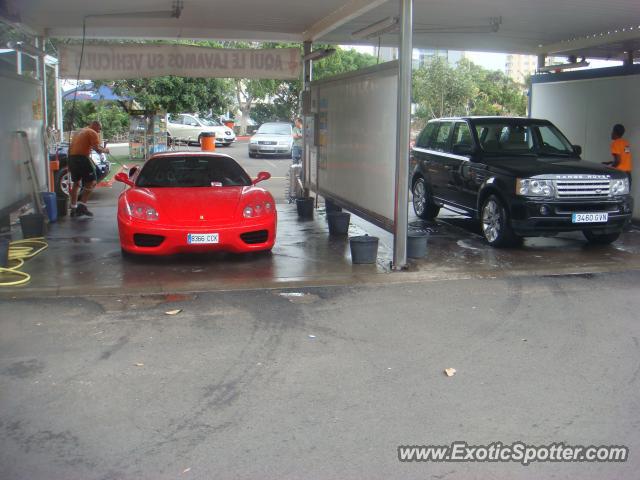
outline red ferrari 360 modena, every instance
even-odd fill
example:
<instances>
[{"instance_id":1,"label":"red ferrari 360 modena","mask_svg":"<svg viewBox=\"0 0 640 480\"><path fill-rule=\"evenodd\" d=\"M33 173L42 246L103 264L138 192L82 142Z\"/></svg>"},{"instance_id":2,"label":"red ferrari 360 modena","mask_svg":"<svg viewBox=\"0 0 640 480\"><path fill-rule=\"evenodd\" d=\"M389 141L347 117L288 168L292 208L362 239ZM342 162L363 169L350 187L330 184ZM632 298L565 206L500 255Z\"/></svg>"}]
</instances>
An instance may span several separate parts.
<instances>
[{"instance_id":1,"label":"red ferrari 360 modena","mask_svg":"<svg viewBox=\"0 0 640 480\"><path fill-rule=\"evenodd\" d=\"M165 255L184 252L203 252L223 250L238 253L271 250L275 241L277 217L274 199L270 193L256 184L271 177L268 172L260 172L255 180L251 179L244 169L229 155L204 152L168 152L154 155L138 170L128 173L118 173L115 179L130 186L119 197L117 219L122 250L126 253L149 255Z\"/></svg>"}]
</instances>

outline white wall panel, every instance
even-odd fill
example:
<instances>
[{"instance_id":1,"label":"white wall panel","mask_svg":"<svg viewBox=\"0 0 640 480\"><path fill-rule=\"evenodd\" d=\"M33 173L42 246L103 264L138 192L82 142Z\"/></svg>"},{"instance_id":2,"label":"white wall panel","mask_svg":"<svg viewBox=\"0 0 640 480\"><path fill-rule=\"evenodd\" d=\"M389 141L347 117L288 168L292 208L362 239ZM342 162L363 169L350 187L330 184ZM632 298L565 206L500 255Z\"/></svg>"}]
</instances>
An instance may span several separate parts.
<instances>
[{"instance_id":1,"label":"white wall panel","mask_svg":"<svg viewBox=\"0 0 640 480\"><path fill-rule=\"evenodd\" d=\"M550 120L566 134L571 142L583 146L583 160L595 162L610 161L611 157L609 150L611 127L618 122L626 127L625 138L630 142L634 164L632 192L635 200L634 218L640 218L640 75L627 75L627 76L545 83L534 83L532 93L531 116L535 118L544 118Z\"/></svg>"},{"instance_id":2,"label":"white wall panel","mask_svg":"<svg viewBox=\"0 0 640 480\"><path fill-rule=\"evenodd\" d=\"M21 130L26 132L34 159L37 176L42 191L46 190L47 173L42 134L43 132L41 84L37 81L12 75L0 75L0 146L0 211L6 210L11 206L30 198L31 186L24 163L27 159L27 153L15 132Z\"/></svg>"},{"instance_id":3,"label":"white wall panel","mask_svg":"<svg viewBox=\"0 0 640 480\"><path fill-rule=\"evenodd\" d=\"M316 105L317 115L316 119L318 164L317 186L320 193L353 206L356 213L365 213L373 220L388 227L393 224L394 212L396 145L397 89L397 61L385 64L358 72L314 83L312 87L312 97Z\"/></svg>"}]
</instances>

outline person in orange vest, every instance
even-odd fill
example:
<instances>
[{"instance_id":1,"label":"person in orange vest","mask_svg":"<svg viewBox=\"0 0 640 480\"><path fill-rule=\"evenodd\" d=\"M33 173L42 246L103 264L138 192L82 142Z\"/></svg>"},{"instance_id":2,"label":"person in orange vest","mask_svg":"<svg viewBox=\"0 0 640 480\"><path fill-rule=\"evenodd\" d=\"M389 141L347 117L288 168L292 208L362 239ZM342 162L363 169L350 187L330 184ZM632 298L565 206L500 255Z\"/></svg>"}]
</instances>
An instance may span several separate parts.
<instances>
[{"instance_id":1,"label":"person in orange vest","mask_svg":"<svg viewBox=\"0 0 640 480\"><path fill-rule=\"evenodd\" d=\"M622 138L625 132L625 127L621 124L615 124L612 130L611 137L612 141L610 147L610 151L613 157L613 161L609 162L602 162L622 171L626 172L629 178L629 182L631 185L632 159L629 142L626 139Z\"/></svg>"},{"instance_id":2,"label":"person in orange vest","mask_svg":"<svg viewBox=\"0 0 640 480\"><path fill-rule=\"evenodd\" d=\"M71 202L71 217L87 216L92 217L93 213L88 210L86 204L91 193L95 187L97 178L94 164L90 157L92 150L102 153L109 153L109 149L100 146L100 141L99 134L101 130L101 124L97 121L93 121L89 126L80 130L73 138L69 150L69 158L68 162L69 170L73 184L70 192ZM81 201L78 203L78 193L82 181L83 191Z\"/></svg>"}]
</instances>

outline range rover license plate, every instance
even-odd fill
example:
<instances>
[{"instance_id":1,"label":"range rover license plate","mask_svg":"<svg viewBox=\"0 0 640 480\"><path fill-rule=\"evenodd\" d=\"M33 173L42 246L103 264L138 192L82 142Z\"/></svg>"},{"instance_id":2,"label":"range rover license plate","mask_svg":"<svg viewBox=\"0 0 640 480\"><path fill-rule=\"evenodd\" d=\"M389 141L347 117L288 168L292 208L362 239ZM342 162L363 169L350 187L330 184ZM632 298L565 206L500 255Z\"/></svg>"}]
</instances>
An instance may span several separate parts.
<instances>
[{"instance_id":1,"label":"range rover license plate","mask_svg":"<svg viewBox=\"0 0 640 480\"><path fill-rule=\"evenodd\" d=\"M219 243L219 233L211 233L197 234L189 233L187 236L187 244L215 244Z\"/></svg>"},{"instance_id":2,"label":"range rover license plate","mask_svg":"<svg viewBox=\"0 0 640 480\"><path fill-rule=\"evenodd\" d=\"M608 213L604 212L605 213L572 213L572 223L604 223L608 221Z\"/></svg>"}]
</instances>

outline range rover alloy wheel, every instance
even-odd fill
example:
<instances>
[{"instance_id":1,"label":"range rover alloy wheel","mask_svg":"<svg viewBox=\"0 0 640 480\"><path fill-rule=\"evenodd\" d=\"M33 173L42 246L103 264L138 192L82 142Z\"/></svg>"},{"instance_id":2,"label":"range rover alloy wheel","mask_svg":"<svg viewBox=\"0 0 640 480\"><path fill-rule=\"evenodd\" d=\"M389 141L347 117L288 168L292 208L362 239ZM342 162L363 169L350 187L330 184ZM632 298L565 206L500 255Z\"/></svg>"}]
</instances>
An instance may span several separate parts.
<instances>
[{"instance_id":1,"label":"range rover alloy wheel","mask_svg":"<svg viewBox=\"0 0 640 480\"><path fill-rule=\"evenodd\" d=\"M481 223L483 235L489 244L494 247L507 247L512 246L518 243L520 239L513 232L509 224L509 220L508 213L501 200L495 195L490 195L485 201L482 207L481 214Z\"/></svg>"},{"instance_id":2,"label":"range rover alloy wheel","mask_svg":"<svg viewBox=\"0 0 640 480\"><path fill-rule=\"evenodd\" d=\"M432 200L427 190L426 182L423 177L418 177L414 182L412 187L413 207L417 216L423 219L432 220L438 215L440 209L437 205L433 204Z\"/></svg>"}]
</instances>

